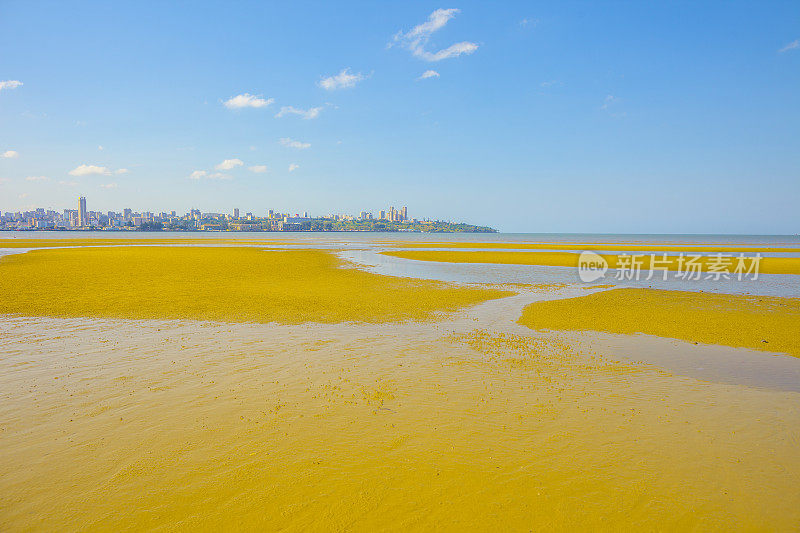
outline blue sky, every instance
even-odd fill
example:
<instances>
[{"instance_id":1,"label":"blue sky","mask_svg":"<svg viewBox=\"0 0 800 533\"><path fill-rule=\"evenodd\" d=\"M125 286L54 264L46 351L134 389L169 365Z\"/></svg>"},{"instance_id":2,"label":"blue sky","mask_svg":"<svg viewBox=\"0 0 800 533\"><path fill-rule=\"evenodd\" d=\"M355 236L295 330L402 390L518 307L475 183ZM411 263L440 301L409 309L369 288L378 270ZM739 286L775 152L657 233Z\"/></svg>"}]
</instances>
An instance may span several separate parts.
<instances>
[{"instance_id":1,"label":"blue sky","mask_svg":"<svg viewBox=\"0 0 800 533\"><path fill-rule=\"evenodd\" d=\"M799 2L460 2L449 4L422 2L49 2L0 0L0 97L0 210L76 207L78 195L86 195L91 210L139 210L268 211L359 213L407 204L410 216L449 219L493 226L505 231L667 233L799 233L800 223L800 9Z\"/></svg>"}]
</instances>

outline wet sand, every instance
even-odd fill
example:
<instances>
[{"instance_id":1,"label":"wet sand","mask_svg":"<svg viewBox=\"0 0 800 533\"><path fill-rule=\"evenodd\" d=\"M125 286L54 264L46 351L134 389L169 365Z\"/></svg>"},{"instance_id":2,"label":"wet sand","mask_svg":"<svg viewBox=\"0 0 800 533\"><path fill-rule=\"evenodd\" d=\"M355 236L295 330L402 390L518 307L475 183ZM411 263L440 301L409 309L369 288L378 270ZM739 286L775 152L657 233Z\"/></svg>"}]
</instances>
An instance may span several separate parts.
<instances>
[{"instance_id":1,"label":"wet sand","mask_svg":"<svg viewBox=\"0 0 800 533\"><path fill-rule=\"evenodd\" d=\"M519 322L534 329L593 331L628 334L645 334L699 343L748 348L754 350L784 353L800 358L800 299L762 296L752 296L657 290L653 289L624 288L598 292L580 297L531 304L524 309Z\"/></svg>"},{"instance_id":2,"label":"wet sand","mask_svg":"<svg viewBox=\"0 0 800 533\"><path fill-rule=\"evenodd\" d=\"M796 453L800 431L800 393L779 376L800 373L799 358L778 358L766 352L692 344L653 337L532 330L517 322L526 305L584 295L601 296L606 289L564 284L508 285L486 289L514 291L515 295L461 304L421 321L405 318L401 322L256 323L179 319L48 318L0 314L0 530L219 529L347 530L714 529L793 529L800 521L800 454Z\"/></svg>"},{"instance_id":3,"label":"wet sand","mask_svg":"<svg viewBox=\"0 0 800 533\"><path fill-rule=\"evenodd\" d=\"M436 262L528 265L567 267L577 268L580 254L575 252L476 251L445 250L403 250L399 251L384 251L384 255L405 259ZM796 275L800 274L800 257L770 257L761 257L757 269L760 274L779 274ZM687 269L679 256L670 255L665 258L656 254L656 259L663 262L659 269L673 272ZM622 268L628 264L622 254L600 254L611 269ZM696 261L700 272L709 272L718 261L712 256L701 256ZM742 264L742 273L750 271L753 267L753 255L745 255ZM723 270L727 273L735 276L738 258L734 258ZM642 264L640 269L645 271L650 264L648 255L648 261Z\"/></svg>"}]
</instances>

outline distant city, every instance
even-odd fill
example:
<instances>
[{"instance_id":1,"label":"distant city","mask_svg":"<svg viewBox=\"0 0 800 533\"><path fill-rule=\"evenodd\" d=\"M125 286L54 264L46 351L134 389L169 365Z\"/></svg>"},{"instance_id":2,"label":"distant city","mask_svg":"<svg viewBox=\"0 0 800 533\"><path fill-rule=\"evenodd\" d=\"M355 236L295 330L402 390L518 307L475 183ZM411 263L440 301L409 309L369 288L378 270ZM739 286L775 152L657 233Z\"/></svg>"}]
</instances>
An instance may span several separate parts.
<instances>
[{"instance_id":1,"label":"distant city","mask_svg":"<svg viewBox=\"0 0 800 533\"><path fill-rule=\"evenodd\" d=\"M22 212L0 212L0 230L17 231L45 230L106 231L332 231L396 231L419 232L497 232L492 228L446 221L409 218L406 205L398 209L393 206L375 213L363 211L358 215L334 214L317 217L309 216L308 212L291 214L269 210L263 217L247 211L243 216L238 208L231 213L204 213L194 208L184 215L178 215L176 211L156 213L150 212L135 212L127 207L121 212L88 211L86 197L79 197L77 209L66 209L62 211L39 209Z\"/></svg>"}]
</instances>

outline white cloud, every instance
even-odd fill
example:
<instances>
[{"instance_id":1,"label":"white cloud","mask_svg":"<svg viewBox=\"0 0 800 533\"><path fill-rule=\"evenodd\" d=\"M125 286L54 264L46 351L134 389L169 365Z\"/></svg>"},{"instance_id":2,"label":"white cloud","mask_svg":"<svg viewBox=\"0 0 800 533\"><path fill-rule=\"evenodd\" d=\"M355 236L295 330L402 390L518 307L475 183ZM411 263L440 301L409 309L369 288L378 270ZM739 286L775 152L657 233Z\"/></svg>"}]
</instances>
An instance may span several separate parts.
<instances>
[{"instance_id":1,"label":"white cloud","mask_svg":"<svg viewBox=\"0 0 800 533\"><path fill-rule=\"evenodd\" d=\"M45 176L27 176L29 177L25 177L26 181L35 182L40 182L49 181L49 178Z\"/></svg>"},{"instance_id":2,"label":"white cloud","mask_svg":"<svg viewBox=\"0 0 800 533\"><path fill-rule=\"evenodd\" d=\"M305 149L310 148L311 144L310 143L302 142L295 140L290 139L292 138L282 138L278 141L284 146L299 149Z\"/></svg>"},{"instance_id":3,"label":"white cloud","mask_svg":"<svg viewBox=\"0 0 800 533\"><path fill-rule=\"evenodd\" d=\"M273 103L275 99L271 98L265 99L260 96L252 95L248 93L244 93L230 98L222 104L229 109L240 109L249 107L256 108L260 108L265 107Z\"/></svg>"},{"instance_id":4,"label":"white cloud","mask_svg":"<svg viewBox=\"0 0 800 533\"><path fill-rule=\"evenodd\" d=\"M219 164L215 166L215 170L230 170L236 167L241 166L244 164L242 160L238 159L226 159Z\"/></svg>"},{"instance_id":5,"label":"white cloud","mask_svg":"<svg viewBox=\"0 0 800 533\"><path fill-rule=\"evenodd\" d=\"M289 114L294 114L300 116L306 120L317 118L323 108L321 107L316 107L305 110L293 107L294 106L283 106L280 110L274 117L279 118L285 116Z\"/></svg>"},{"instance_id":6,"label":"white cloud","mask_svg":"<svg viewBox=\"0 0 800 533\"><path fill-rule=\"evenodd\" d=\"M478 49L478 44L466 41L453 44L446 48L435 52L431 52L425 49L432 34L444 27L450 19L461 11L453 7L452 9L438 9L432 12L427 21L416 26L407 32L397 32L389 46L397 44L409 50L415 56L427 61L435 62L465 54L470 54Z\"/></svg>"},{"instance_id":7,"label":"white cloud","mask_svg":"<svg viewBox=\"0 0 800 533\"><path fill-rule=\"evenodd\" d=\"M195 170L190 174L189 179L196 180L206 179L213 180L229 180L233 178L226 174L217 172L215 173L210 173L204 170Z\"/></svg>"},{"instance_id":8,"label":"white cloud","mask_svg":"<svg viewBox=\"0 0 800 533\"><path fill-rule=\"evenodd\" d=\"M7 183L9 183L11 180L8 178L4 178L0 177L0 184Z\"/></svg>"},{"instance_id":9,"label":"white cloud","mask_svg":"<svg viewBox=\"0 0 800 533\"><path fill-rule=\"evenodd\" d=\"M116 183L109 183L105 184L101 184L100 187L106 189L113 189L118 187L118 184Z\"/></svg>"},{"instance_id":10,"label":"white cloud","mask_svg":"<svg viewBox=\"0 0 800 533\"><path fill-rule=\"evenodd\" d=\"M126 168L119 168L121 169L117 169L114 173L118 175L125 174L129 172L130 171Z\"/></svg>"},{"instance_id":11,"label":"white cloud","mask_svg":"<svg viewBox=\"0 0 800 533\"><path fill-rule=\"evenodd\" d=\"M249 170L254 173L263 173L267 172L268 169L266 165L255 165L249 167Z\"/></svg>"},{"instance_id":12,"label":"white cloud","mask_svg":"<svg viewBox=\"0 0 800 533\"><path fill-rule=\"evenodd\" d=\"M519 23L521 27L534 27L539 24L539 20L538 19L528 18L523 18Z\"/></svg>"},{"instance_id":13,"label":"white cloud","mask_svg":"<svg viewBox=\"0 0 800 533\"><path fill-rule=\"evenodd\" d=\"M360 73L351 74L349 68L345 68L337 74L332 76L325 77L319 81L319 86L327 90L333 90L345 88L351 88L367 77Z\"/></svg>"},{"instance_id":14,"label":"white cloud","mask_svg":"<svg viewBox=\"0 0 800 533\"><path fill-rule=\"evenodd\" d=\"M75 176L98 175L110 175L111 171L106 167L91 165L82 164L69 172L70 175Z\"/></svg>"},{"instance_id":15,"label":"white cloud","mask_svg":"<svg viewBox=\"0 0 800 533\"><path fill-rule=\"evenodd\" d=\"M101 145L99 145L98 148L98 150L103 151L104 149L105 148Z\"/></svg>"},{"instance_id":16,"label":"white cloud","mask_svg":"<svg viewBox=\"0 0 800 533\"><path fill-rule=\"evenodd\" d=\"M0 81L0 91L7 89L13 89L23 85L23 83L17 80L8 80L4 81Z\"/></svg>"},{"instance_id":17,"label":"white cloud","mask_svg":"<svg viewBox=\"0 0 800 533\"><path fill-rule=\"evenodd\" d=\"M58 183L59 185L76 186L77 186L77 182L73 181L69 181L69 182L62 180L61 179Z\"/></svg>"},{"instance_id":18,"label":"white cloud","mask_svg":"<svg viewBox=\"0 0 800 533\"><path fill-rule=\"evenodd\" d=\"M299 168L299 165L297 164L293 163L289 165L288 170L289 172L293 172L295 170Z\"/></svg>"},{"instance_id":19,"label":"white cloud","mask_svg":"<svg viewBox=\"0 0 800 533\"><path fill-rule=\"evenodd\" d=\"M779 53L783 53L792 50L800 48L800 39L791 42L782 48L778 50Z\"/></svg>"},{"instance_id":20,"label":"white cloud","mask_svg":"<svg viewBox=\"0 0 800 533\"><path fill-rule=\"evenodd\" d=\"M12 150L8 150L0 154L0 157L8 159L17 158L18 158L19 155L17 151Z\"/></svg>"},{"instance_id":21,"label":"white cloud","mask_svg":"<svg viewBox=\"0 0 800 533\"><path fill-rule=\"evenodd\" d=\"M427 70L418 78L416 79L420 80L432 78L437 78L441 75L436 71L432 70Z\"/></svg>"},{"instance_id":22,"label":"white cloud","mask_svg":"<svg viewBox=\"0 0 800 533\"><path fill-rule=\"evenodd\" d=\"M24 199L28 197L28 194L26 193L22 193L18 196L20 200L21 199Z\"/></svg>"}]
</instances>

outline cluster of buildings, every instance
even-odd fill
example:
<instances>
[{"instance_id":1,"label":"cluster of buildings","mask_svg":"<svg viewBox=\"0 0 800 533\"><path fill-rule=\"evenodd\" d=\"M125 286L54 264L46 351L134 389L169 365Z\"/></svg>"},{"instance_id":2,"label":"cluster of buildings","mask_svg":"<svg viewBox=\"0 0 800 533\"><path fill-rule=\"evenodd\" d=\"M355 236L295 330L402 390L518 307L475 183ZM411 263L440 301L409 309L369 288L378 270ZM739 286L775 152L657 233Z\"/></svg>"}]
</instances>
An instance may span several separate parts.
<instances>
[{"instance_id":1,"label":"cluster of buildings","mask_svg":"<svg viewBox=\"0 0 800 533\"><path fill-rule=\"evenodd\" d=\"M370 212L362 211L359 216L336 214L320 217L310 217L308 213L299 214L281 213L271 210L264 216L257 216L249 212L240 217L240 209L234 209L232 214L214 213L203 213L195 208L180 216L174 211L157 213L149 212L139 213L127 208L120 212L88 211L85 196L78 199L78 209L66 209L62 211L39 209L22 212L0 212L0 230L78 230L151 229L241 231L329 230L342 223L377 223L386 222L398 224L418 222L408 218L407 207L397 209L390 207L389 211L380 210L376 217Z\"/></svg>"}]
</instances>

